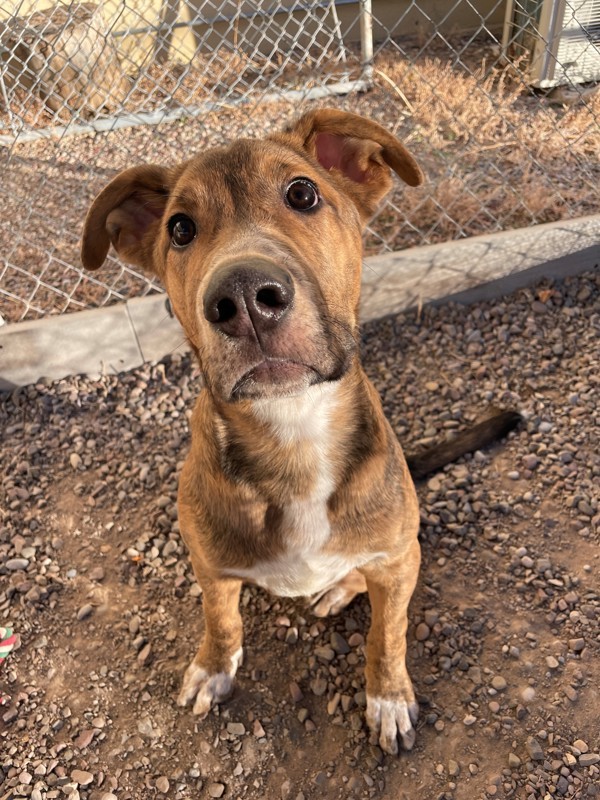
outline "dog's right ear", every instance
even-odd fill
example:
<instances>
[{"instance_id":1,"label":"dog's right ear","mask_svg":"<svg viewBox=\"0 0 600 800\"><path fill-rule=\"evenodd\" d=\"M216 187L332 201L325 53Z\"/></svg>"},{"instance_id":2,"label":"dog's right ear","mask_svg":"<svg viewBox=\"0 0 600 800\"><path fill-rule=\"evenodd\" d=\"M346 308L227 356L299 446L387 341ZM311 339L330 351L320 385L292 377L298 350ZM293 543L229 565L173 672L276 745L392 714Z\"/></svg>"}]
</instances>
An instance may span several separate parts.
<instances>
[{"instance_id":1,"label":"dog's right ear","mask_svg":"<svg viewBox=\"0 0 600 800\"><path fill-rule=\"evenodd\" d=\"M155 165L146 165L128 169L117 175L94 200L85 221L82 239L81 256L83 266L89 269L98 269L105 262L111 242L122 260L153 272L153 261L152 252L157 233L175 177L173 170Z\"/></svg>"}]
</instances>

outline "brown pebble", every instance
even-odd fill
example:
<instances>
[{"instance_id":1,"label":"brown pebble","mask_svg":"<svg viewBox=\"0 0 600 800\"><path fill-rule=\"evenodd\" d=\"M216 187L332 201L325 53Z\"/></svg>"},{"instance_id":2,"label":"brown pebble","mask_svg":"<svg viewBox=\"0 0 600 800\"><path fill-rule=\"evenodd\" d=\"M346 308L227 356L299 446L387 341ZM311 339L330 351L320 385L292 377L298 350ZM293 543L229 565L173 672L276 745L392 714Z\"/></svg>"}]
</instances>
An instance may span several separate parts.
<instances>
[{"instance_id":1,"label":"brown pebble","mask_svg":"<svg viewBox=\"0 0 600 800\"><path fill-rule=\"evenodd\" d=\"M304 695L299 686L295 681L291 681L289 685L290 694L294 703L298 703L302 700Z\"/></svg>"},{"instance_id":2,"label":"brown pebble","mask_svg":"<svg viewBox=\"0 0 600 800\"><path fill-rule=\"evenodd\" d=\"M75 739L73 743L77 748L82 749L87 748L92 741L95 731L92 729L86 729L81 732Z\"/></svg>"},{"instance_id":3,"label":"brown pebble","mask_svg":"<svg viewBox=\"0 0 600 800\"><path fill-rule=\"evenodd\" d=\"M137 659L140 664L144 666L148 665L152 657L151 648L151 644L149 643L142 648L138 654Z\"/></svg>"},{"instance_id":4,"label":"brown pebble","mask_svg":"<svg viewBox=\"0 0 600 800\"><path fill-rule=\"evenodd\" d=\"M93 606L90 604L85 604L84 606L80 607L77 613L77 620L81 621L89 617L93 612Z\"/></svg>"},{"instance_id":5,"label":"brown pebble","mask_svg":"<svg viewBox=\"0 0 600 800\"><path fill-rule=\"evenodd\" d=\"M426 623L422 622L417 626L415 633L415 638L419 641L426 641L429 637L431 632L429 627Z\"/></svg>"},{"instance_id":6,"label":"brown pebble","mask_svg":"<svg viewBox=\"0 0 600 800\"><path fill-rule=\"evenodd\" d=\"M92 782L94 777L92 773L82 770L76 769L71 772L71 779L75 782L81 786L86 786Z\"/></svg>"}]
</instances>

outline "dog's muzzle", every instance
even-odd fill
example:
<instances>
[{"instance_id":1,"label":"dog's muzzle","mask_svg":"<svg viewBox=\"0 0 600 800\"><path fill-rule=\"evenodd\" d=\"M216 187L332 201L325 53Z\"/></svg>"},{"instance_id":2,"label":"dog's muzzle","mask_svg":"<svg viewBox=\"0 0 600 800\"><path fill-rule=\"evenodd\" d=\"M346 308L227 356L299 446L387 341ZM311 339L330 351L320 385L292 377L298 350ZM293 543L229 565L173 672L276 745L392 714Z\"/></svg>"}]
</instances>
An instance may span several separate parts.
<instances>
[{"instance_id":1,"label":"dog's muzzle","mask_svg":"<svg viewBox=\"0 0 600 800\"><path fill-rule=\"evenodd\" d=\"M245 262L237 261L218 268L212 276L205 292L203 306L204 316L214 327L227 336L237 338L249 336L260 338L260 334L276 327L292 307L294 298L294 287L291 275L272 262L252 258Z\"/></svg>"}]
</instances>

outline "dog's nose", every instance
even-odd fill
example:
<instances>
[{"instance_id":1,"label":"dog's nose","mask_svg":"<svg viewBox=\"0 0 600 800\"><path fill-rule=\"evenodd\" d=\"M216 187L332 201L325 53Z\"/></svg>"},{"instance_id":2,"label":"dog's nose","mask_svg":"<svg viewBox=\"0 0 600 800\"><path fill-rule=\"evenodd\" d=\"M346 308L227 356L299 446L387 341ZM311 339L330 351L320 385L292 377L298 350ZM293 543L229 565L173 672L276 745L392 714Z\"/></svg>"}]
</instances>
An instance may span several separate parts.
<instances>
[{"instance_id":1,"label":"dog's nose","mask_svg":"<svg viewBox=\"0 0 600 800\"><path fill-rule=\"evenodd\" d=\"M257 264L242 265L236 264L221 268L215 272L206 291L204 299L204 314L207 320L227 336L240 337L258 334L276 326L286 314L292 304L294 296L293 282L289 274L275 265L261 262Z\"/></svg>"}]
</instances>

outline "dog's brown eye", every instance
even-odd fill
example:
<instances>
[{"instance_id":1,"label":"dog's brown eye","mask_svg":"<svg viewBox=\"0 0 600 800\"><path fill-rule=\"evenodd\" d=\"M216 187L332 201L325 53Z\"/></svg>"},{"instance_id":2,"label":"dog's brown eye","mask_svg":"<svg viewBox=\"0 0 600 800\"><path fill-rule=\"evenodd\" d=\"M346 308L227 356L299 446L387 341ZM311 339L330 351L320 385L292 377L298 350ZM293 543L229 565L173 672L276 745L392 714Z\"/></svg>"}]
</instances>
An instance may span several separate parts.
<instances>
[{"instance_id":1,"label":"dog's brown eye","mask_svg":"<svg viewBox=\"0 0 600 800\"><path fill-rule=\"evenodd\" d=\"M192 242L196 235L196 226L193 220L184 214L176 214L168 220L168 228L172 243L177 247L184 247Z\"/></svg>"},{"instance_id":2,"label":"dog's brown eye","mask_svg":"<svg viewBox=\"0 0 600 800\"><path fill-rule=\"evenodd\" d=\"M306 211L314 208L319 204L320 199L316 185L306 178L298 178L291 182L287 188L286 193L286 200L290 207L299 211Z\"/></svg>"}]
</instances>

